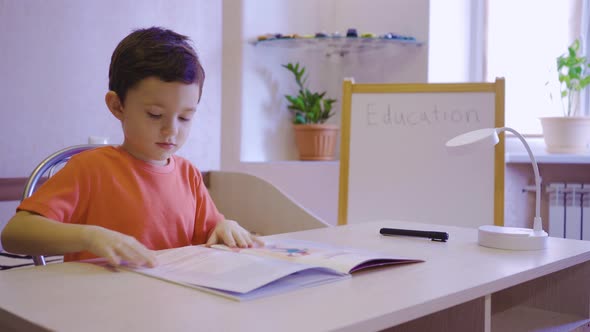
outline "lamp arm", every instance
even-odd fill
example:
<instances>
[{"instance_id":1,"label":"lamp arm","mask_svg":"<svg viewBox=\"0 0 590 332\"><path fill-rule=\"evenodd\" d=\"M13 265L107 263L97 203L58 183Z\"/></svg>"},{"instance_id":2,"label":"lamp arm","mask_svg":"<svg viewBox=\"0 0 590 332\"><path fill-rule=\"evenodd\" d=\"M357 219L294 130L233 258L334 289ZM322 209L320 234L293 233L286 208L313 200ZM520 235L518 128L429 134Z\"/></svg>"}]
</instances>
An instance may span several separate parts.
<instances>
[{"instance_id":1,"label":"lamp arm","mask_svg":"<svg viewBox=\"0 0 590 332\"><path fill-rule=\"evenodd\" d=\"M539 174L538 165L530 147L522 135L515 130L511 128L507 127L497 128L497 132L507 131L513 134L518 137L523 144L528 153L532 163L535 178L536 198L536 205L535 216L533 226L534 231L542 231L542 223L540 215L541 189L541 179Z\"/></svg>"}]
</instances>

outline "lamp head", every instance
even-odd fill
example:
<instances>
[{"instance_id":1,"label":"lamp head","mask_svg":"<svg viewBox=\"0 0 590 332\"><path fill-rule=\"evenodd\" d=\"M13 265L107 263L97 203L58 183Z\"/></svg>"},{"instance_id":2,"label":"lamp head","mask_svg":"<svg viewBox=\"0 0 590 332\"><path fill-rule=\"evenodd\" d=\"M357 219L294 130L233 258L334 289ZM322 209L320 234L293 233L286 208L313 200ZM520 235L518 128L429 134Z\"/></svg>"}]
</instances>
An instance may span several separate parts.
<instances>
[{"instance_id":1,"label":"lamp head","mask_svg":"<svg viewBox=\"0 0 590 332\"><path fill-rule=\"evenodd\" d=\"M474 151L483 148L492 147L499 142L499 138L497 130L494 128L485 128L468 132L457 136L447 141L445 145L448 150L459 154L466 153L469 151Z\"/></svg>"}]
</instances>

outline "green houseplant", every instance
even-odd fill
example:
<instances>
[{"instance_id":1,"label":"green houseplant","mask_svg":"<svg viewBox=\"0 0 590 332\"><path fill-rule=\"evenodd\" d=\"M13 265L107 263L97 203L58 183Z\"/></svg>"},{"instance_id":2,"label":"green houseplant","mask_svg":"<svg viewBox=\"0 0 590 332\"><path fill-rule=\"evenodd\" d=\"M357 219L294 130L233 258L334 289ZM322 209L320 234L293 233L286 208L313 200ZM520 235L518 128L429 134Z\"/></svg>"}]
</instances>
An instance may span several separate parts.
<instances>
[{"instance_id":1,"label":"green houseplant","mask_svg":"<svg viewBox=\"0 0 590 332\"><path fill-rule=\"evenodd\" d=\"M325 98L326 91L320 93L316 92L311 92L305 85L308 78L304 76L306 69L303 65L300 67L299 63L294 64L289 63L287 64L281 65L293 74L299 90L297 96L285 95L290 104L288 107L294 114L293 120L294 124L314 124L323 123L335 114L332 111L332 106L336 101L336 99Z\"/></svg>"},{"instance_id":2,"label":"green houseplant","mask_svg":"<svg viewBox=\"0 0 590 332\"><path fill-rule=\"evenodd\" d=\"M547 152L552 153L586 153L590 152L588 148L590 143L590 117L580 115L579 103L580 93L590 85L590 66L586 57L580 54L580 41L576 40L568 47L567 52L557 57L556 62L556 66L560 87L560 96L563 113L562 117L540 117Z\"/></svg>"},{"instance_id":3,"label":"green houseplant","mask_svg":"<svg viewBox=\"0 0 590 332\"><path fill-rule=\"evenodd\" d=\"M580 42L577 38L568 48L568 51L557 58L558 79L560 84L562 103L565 116L575 116L579 111L578 104L579 96L580 92L586 88L590 83L590 64L585 56L580 55ZM563 102L565 98L565 103Z\"/></svg>"},{"instance_id":4,"label":"green houseplant","mask_svg":"<svg viewBox=\"0 0 590 332\"><path fill-rule=\"evenodd\" d=\"M338 125L324 123L336 113L331 110L336 99L326 98L326 91L320 92L311 92L306 85L307 79L306 72L306 68L298 63L289 63L281 65L293 74L296 83L298 87L298 91L297 95L284 95L289 103L288 108L293 114L293 125L295 132L295 139L299 154L299 159L304 160L330 160L334 159L335 146L337 141Z\"/></svg>"}]
</instances>

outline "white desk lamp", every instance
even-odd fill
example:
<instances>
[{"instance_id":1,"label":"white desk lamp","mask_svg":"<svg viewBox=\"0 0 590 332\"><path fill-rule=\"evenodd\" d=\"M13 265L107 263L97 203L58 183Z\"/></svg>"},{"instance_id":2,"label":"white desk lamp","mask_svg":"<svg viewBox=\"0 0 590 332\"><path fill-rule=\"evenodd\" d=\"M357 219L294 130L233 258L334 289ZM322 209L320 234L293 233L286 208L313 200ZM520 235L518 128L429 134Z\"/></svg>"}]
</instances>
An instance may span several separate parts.
<instances>
[{"instance_id":1,"label":"white desk lamp","mask_svg":"<svg viewBox=\"0 0 590 332\"><path fill-rule=\"evenodd\" d=\"M535 177L536 197L536 210L533 225L533 229L488 225L480 226L478 233L478 243L483 246L502 249L517 250L537 250L546 248L548 234L542 228L542 220L540 216L540 198L541 190L540 186L541 182L537 163L528 144L522 135L512 128L504 127L502 128L489 128L481 129L465 133L453 138L446 143L446 147L451 151L460 153L489 146L493 146L499 142L498 134L504 131L510 132L519 138L524 145L528 153L532 163Z\"/></svg>"}]
</instances>

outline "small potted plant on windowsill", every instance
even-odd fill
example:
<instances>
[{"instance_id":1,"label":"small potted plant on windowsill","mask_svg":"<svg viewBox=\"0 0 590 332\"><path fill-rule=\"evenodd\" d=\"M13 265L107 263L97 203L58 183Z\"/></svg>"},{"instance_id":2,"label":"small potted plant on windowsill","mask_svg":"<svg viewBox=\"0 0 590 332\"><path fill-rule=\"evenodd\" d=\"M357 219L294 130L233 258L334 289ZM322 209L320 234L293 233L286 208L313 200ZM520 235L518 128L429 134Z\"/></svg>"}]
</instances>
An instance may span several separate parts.
<instances>
[{"instance_id":1,"label":"small potted plant on windowsill","mask_svg":"<svg viewBox=\"0 0 590 332\"><path fill-rule=\"evenodd\" d=\"M588 147L590 143L590 117L581 115L580 105L579 101L581 92L590 85L590 64L585 56L580 55L580 40L575 40L568 48L568 52L559 56L556 63L557 64L558 78L560 85L560 94L564 116L560 117L541 117L541 122L547 151L551 153L585 153L589 152Z\"/></svg>"},{"instance_id":2,"label":"small potted plant on windowsill","mask_svg":"<svg viewBox=\"0 0 590 332\"><path fill-rule=\"evenodd\" d=\"M299 153L299 160L334 160L335 147L338 136L338 126L333 124L328 124L324 122L336 114L332 111L332 107L336 100L325 97L326 92L311 92L306 86L305 66L290 63L281 65L293 74L298 88L298 95L284 95L289 103L288 109L293 113L293 125L295 132L296 143Z\"/></svg>"}]
</instances>

